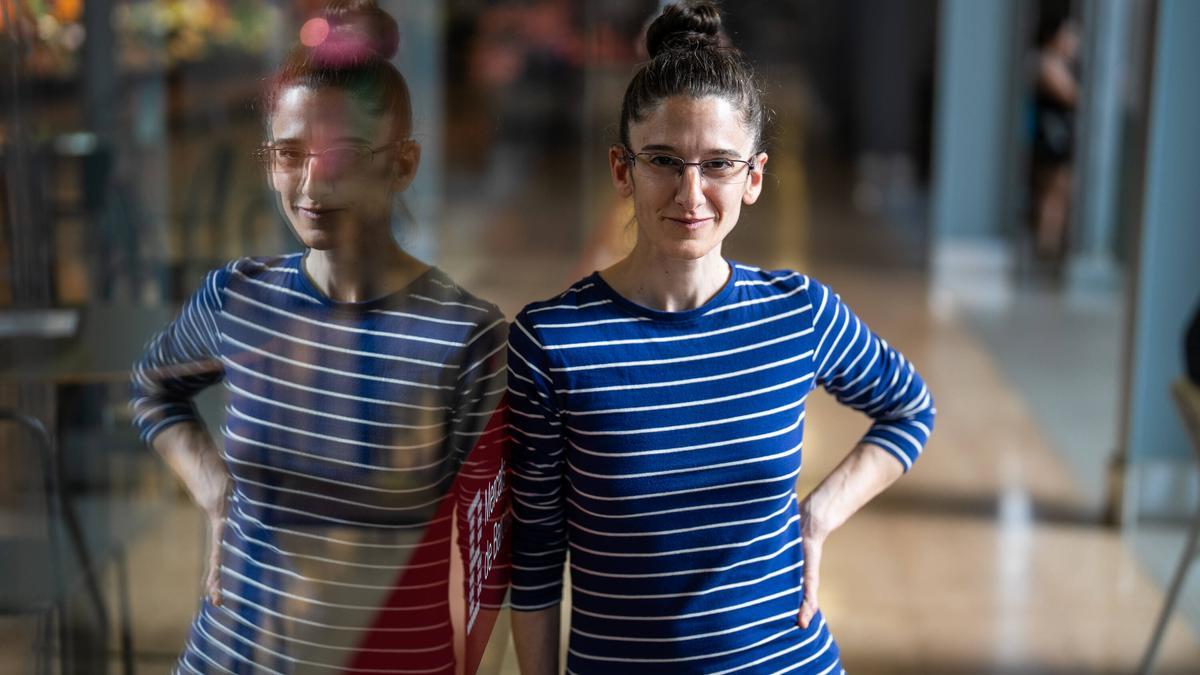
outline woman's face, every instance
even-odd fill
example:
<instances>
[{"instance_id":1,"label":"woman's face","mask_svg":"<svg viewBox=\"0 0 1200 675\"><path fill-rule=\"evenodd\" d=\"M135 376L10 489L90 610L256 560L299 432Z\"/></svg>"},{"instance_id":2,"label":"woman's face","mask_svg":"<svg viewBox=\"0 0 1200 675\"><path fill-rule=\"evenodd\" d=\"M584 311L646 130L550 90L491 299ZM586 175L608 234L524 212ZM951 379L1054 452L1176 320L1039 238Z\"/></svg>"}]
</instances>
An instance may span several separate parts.
<instances>
[{"instance_id":1,"label":"woman's face","mask_svg":"<svg viewBox=\"0 0 1200 675\"><path fill-rule=\"evenodd\" d=\"M640 246L649 245L655 253L669 258L692 260L701 258L716 250L737 222L742 204L754 204L762 188L762 168L768 159L765 153L754 154L754 137L742 122L741 112L724 98L676 96L667 99L641 121L629 125L630 151L634 153L653 152L682 158L686 163L715 159L754 160L754 169L742 172L736 182L723 182L702 176L698 167L686 165L680 177L654 175L643 161L628 162L620 148L610 149L610 164L614 185L622 196L632 196Z\"/></svg>"},{"instance_id":2,"label":"woman's face","mask_svg":"<svg viewBox=\"0 0 1200 675\"><path fill-rule=\"evenodd\" d=\"M328 87L316 89L293 85L282 92L270 121L271 145L275 149L276 159L268 169L271 187L278 193L282 210L299 239L306 247L321 250L352 247L357 243L376 241L375 236L388 231L394 193L407 187L415 174L420 156L420 147L410 139L389 146L395 139L392 115L372 115L356 97L340 89ZM346 161L347 153L337 152L305 158L303 153L321 153L332 148L357 149L359 159Z\"/></svg>"}]
</instances>

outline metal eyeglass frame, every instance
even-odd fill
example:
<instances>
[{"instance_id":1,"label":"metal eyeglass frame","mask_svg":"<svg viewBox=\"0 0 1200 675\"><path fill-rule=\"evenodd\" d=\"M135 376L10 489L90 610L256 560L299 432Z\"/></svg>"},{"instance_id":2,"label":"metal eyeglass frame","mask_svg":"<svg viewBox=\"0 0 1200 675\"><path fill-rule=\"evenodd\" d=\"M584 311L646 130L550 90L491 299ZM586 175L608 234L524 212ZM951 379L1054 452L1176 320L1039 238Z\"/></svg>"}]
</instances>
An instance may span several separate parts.
<instances>
[{"instance_id":1,"label":"metal eyeglass frame","mask_svg":"<svg viewBox=\"0 0 1200 675\"><path fill-rule=\"evenodd\" d=\"M723 157L716 157L696 162L686 162L681 157L661 152L641 152L635 153L623 146L618 146L624 151L626 160L630 163L634 163L639 156L666 157L677 160L679 165L675 178L681 177L688 166L696 166L702 177L708 180L721 180L708 176L705 172L703 164L713 161L727 161L745 165L746 169L745 175L756 169L754 158L746 160ZM740 172L733 176L741 176Z\"/></svg>"},{"instance_id":2,"label":"metal eyeglass frame","mask_svg":"<svg viewBox=\"0 0 1200 675\"><path fill-rule=\"evenodd\" d=\"M303 152L303 161L294 168L287 171L297 170L307 164L310 158L322 159L326 154L332 151L352 148L365 150L370 155L361 163L364 165L373 161L375 155L380 152L393 147L411 142L412 139L403 139L389 142L374 148L364 145L354 145L350 144L334 146L315 152ZM281 150L291 149L264 143L254 152L255 158L269 168L275 171L273 154Z\"/></svg>"}]
</instances>

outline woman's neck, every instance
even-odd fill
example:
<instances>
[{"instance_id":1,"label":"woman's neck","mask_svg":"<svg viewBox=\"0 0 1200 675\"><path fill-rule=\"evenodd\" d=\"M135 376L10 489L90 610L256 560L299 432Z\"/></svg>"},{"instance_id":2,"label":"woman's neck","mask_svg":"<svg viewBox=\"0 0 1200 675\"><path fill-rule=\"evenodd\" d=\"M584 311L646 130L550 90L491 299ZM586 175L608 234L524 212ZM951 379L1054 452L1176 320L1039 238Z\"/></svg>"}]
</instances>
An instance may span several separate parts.
<instances>
[{"instance_id":1,"label":"woman's neck","mask_svg":"<svg viewBox=\"0 0 1200 675\"><path fill-rule=\"evenodd\" d=\"M353 246L324 250L309 249L304 259L304 270L317 288L328 297L339 302L365 302L402 290L430 267L404 251L389 234L375 241L357 243Z\"/></svg>"},{"instance_id":2,"label":"woman's neck","mask_svg":"<svg viewBox=\"0 0 1200 675\"><path fill-rule=\"evenodd\" d=\"M638 304L661 311L685 311L702 306L723 288L731 273L730 266L720 254L720 244L701 258L691 260L668 258L653 251L650 246L639 243L628 256L600 273L603 279L622 296Z\"/></svg>"}]
</instances>

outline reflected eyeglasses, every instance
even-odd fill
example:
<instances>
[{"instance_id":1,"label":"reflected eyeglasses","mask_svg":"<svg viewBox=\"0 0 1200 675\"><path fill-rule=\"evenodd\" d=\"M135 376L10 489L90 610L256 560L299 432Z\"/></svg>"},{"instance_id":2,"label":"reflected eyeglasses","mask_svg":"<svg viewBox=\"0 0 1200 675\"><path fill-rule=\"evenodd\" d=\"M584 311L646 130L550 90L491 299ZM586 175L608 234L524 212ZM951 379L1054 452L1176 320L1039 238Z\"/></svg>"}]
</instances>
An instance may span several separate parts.
<instances>
[{"instance_id":1,"label":"reflected eyeglasses","mask_svg":"<svg viewBox=\"0 0 1200 675\"><path fill-rule=\"evenodd\" d=\"M345 145L329 147L319 151L309 152L297 146L276 146L265 143L256 150L255 157L271 171L289 173L301 170L310 158L317 158L322 167L329 171L337 173L358 170L370 164L377 153L408 142L407 140L389 142L374 148L364 145Z\"/></svg>"}]
</instances>

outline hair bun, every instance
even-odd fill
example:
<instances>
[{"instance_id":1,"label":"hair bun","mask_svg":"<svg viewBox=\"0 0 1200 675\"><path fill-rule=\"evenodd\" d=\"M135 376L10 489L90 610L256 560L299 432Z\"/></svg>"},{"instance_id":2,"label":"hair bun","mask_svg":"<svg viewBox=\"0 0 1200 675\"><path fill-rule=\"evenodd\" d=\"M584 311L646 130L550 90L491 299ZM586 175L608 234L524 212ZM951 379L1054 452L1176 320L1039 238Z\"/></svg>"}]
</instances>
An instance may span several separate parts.
<instances>
[{"instance_id":1,"label":"hair bun","mask_svg":"<svg viewBox=\"0 0 1200 675\"><path fill-rule=\"evenodd\" d=\"M648 53L652 58L665 51L677 49L695 49L716 47L720 45L721 16L717 7L713 4L705 2L690 4L669 4L647 29L646 44Z\"/></svg>"},{"instance_id":2,"label":"hair bun","mask_svg":"<svg viewBox=\"0 0 1200 675\"><path fill-rule=\"evenodd\" d=\"M400 37L398 24L392 16L380 8L375 0L331 0L322 9L319 16L326 24L326 34L314 48L318 57L333 64L350 65L374 58L390 60L398 50Z\"/></svg>"}]
</instances>

